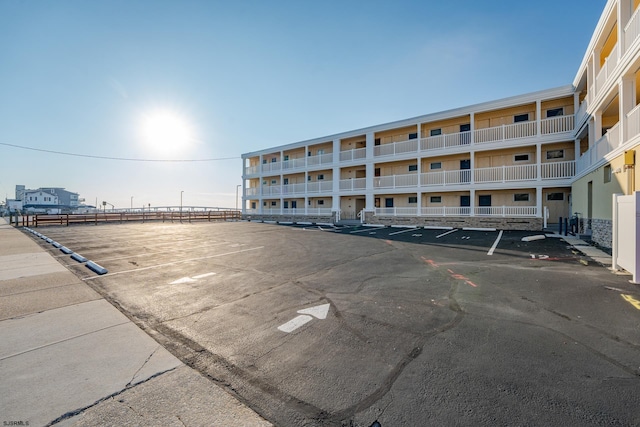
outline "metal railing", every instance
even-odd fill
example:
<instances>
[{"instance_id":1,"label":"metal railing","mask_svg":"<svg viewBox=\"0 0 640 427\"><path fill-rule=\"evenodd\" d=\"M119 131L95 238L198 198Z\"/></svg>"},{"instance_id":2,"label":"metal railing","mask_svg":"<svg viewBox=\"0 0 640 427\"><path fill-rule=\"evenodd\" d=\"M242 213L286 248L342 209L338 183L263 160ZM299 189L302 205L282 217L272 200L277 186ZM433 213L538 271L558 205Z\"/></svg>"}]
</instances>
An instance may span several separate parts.
<instances>
[{"instance_id":1,"label":"metal railing","mask_svg":"<svg viewBox=\"0 0 640 427\"><path fill-rule=\"evenodd\" d=\"M128 212L107 212L88 214L59 214L51 215L47 214L23 215L21 221L23 226L32 226L36 227L48 225L61 225L68 226L74 224L95 224L107 222L116 222L120 223L134 221L188 222L201 221L228 221L241 219L241 212L236 210L225 210L193 211L190 210L186 211L150 211Z\"/></svg>"}]
</instances>

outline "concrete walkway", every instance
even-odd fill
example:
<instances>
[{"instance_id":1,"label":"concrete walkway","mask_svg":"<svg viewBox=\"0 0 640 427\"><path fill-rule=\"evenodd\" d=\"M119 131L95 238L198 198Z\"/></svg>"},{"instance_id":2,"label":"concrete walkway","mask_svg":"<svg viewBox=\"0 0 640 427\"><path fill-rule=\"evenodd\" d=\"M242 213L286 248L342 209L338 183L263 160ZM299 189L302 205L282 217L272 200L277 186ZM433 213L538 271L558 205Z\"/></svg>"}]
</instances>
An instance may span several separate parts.
<instances>
[{"instance_id":1,"label":"concrete walkway","mask_svg":"<svg viewBox=\"0 0 640 427\"><path fill-rule=\"evenodd\" d=\"M202 426L225 425L266 426L271 425L218 386L183 364L99 295L65 268L27 235L9 225L5 219L0 219L0 421L3 425L60 426L85 425L131 425Z\"/></svg>"},{"instance_id":2,"label":"concrete walkway","mask_svg":"<svg viewBox=\"0 0 640 427\"><path fill-rule=\"evenodd\" d=\"M612 256L605 252L577 237L569 235L567 236L555 233L547 233L545 237L554 238L561 238L576 250L582 253L595 262L607 267L612 267Z\"/></svg>"}]
</instances>

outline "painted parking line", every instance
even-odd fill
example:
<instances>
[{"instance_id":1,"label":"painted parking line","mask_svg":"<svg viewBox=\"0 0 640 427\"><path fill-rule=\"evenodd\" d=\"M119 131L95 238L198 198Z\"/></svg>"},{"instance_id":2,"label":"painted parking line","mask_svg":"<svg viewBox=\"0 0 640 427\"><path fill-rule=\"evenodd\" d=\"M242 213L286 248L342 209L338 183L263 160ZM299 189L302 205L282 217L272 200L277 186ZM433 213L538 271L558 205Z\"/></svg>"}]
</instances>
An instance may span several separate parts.
<instances>
[{"instance_id":1,"label":"painted parking line","mask_svg":"<svg viewBox=\"0 0 640 427\"><path fill-rule=\"evenodd\" d=\"M621 295L625 301L629 302L632 305L637 309L640 310L640 301L636 300L633 296L626 294L621 294Z\"/></svg>"},{"instance_id":2,"label":"painted parking line","mask_svg":"<svg viewBox=\"0 0 640 427\"><path fill-rule=\"evenodd\" d=\"M236 251L220 254L212 255L203 257L193 258L161 264L135 269L120 271L112 273L108 273L100 276L94 276L81 279L84 281L91 280L95 279L99 277L104 277L146 270L184 263L201 260L208 259L230 255L251 251L265 248L262 246L252 248Z\"/></svg>"},{"instance_id":3,"label":"painted parking line","mask_svg":"<svg viewBox=\"0 0 640 427\"><path fill-rule=\"evenodd\" d=\"M357 230L349 232L352 234L365 232L369 232L371 230L366 228L365 229Z\"/></svg>"},{"instance_id":4,"label":"painted parking line","mask_svg":"<svg viewBox=\"0 0 640 427\"><path fill-rule=\"evenodd\" d=\"M389 236L395 235L408 232L415 232L416 229L414 228L410 228L408 229L395 232L389 234Z\"/></svg>"},{"instance_id":5,"label":"painted parking line","mask_svg":"<svg viewBox=\"0 0 640 427\"><path fill-rule=\"evenodd\" d=\"M488 252L487 255L492 256L503 234L503 230L500 230L500 231L493 245Z\"/></svg>"},{"instance_id":6,"label":"painted parking line","mask_svg":"<svg viewBox=\"0 0 640 427\"><path fill-rule=\"evenodd\" d=\"M439 238L452 233L459 231L459 229L454 229L449 231L436 236L436 238Z\"/></svg>"}]
</instances>

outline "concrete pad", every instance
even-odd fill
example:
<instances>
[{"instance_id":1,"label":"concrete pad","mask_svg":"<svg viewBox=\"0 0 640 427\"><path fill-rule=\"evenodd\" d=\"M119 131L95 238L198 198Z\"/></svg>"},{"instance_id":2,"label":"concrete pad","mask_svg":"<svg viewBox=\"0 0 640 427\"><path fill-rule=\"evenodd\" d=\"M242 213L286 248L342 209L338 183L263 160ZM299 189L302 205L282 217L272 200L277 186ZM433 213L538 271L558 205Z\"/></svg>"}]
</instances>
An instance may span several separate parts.
<instances>
[{"instance_id":1,"label":"concrete pad","mask_svg":"<svg viewBox=\"0 0 640 427\"><path fill-rule=\"evenodd\" d=\"M0 297L52 288L55 288L72 284L79 282L78 278L73 274L68 271L55 273L39 276L22 277L3 281L0 282Z\"/></svg>"},{"instance_id":2,"label":"concrete pad","mask_svg":"<svg viewBox=\"0 0 640 427\"><path fill-rule=\"evenodd\" d=\"M104 299L92 301L33 314L16 319L12 319L0 322L0 341L3 345L0 349L0 360L61 342L100 330L119 325L130 321Z\"/></svg>"},{"instance_id":3,"label":"concrete pad","mask_svg":"<svg viewBox=\"0 0 640 427\"><path fill-rule=\"evenodd\" d=\"M85 284L78 282L70 285L52 288L44 289L32 292L27 292L0 297L0 320L4 320L26 315L94 300L102 297Z\"/></svg>"},{"instance_id":4,"label":"concrete pad","mask_svg":"<svg viewBox=\"0 0 640 427\"><path fill-rule=\"evenodd\" d=\"M28 253L37 252L42 250L38 244L24 233L8 225L4 225L0 230L0 256L12 254Z\"/></svg>"},{"instance_id":5,"label":"concrete pad","mask_svg":"<svg viewBox=\"0 0 640 427\"><path fill-rule=\"evenodd\" d=\"M104 401L59 425L68 426L107 425L117 420L118 425L131 425L194 426L198 425L225 426L268 426L272 425L212 382L191 369L183 366L125 391L117 396Z\"/></svg>"},{"instance_id":6,"label":"concrete pad","mask_svg":"<svg viewBox=\"0 0 640 427\"><path fill-rule=\"evenodd\" d=\"M22 277L26 277L66 271L68 270L58 262L49 254L40 250L37 252L16 254L0 256L0 281Z\"/></svg>"},{"instance_id":7,"label":"concrete pad","mask_svg":"<svg viewBox=\"0 0 640 427\"><path fill-rule=\"evenodd\" d=\"M93 332L0 360L0 394L3 406L3 420L27 420L32 425L45 425L68 413L78 411L130 386L144 381L155 375L171 370L181 365L179 361L131 322L122 324ZM26 328L35 321L31 318L26 318L22 326L14 322L14 327Z\"/></svg>"},{"instance_id":8,"label":"concrete pad","mask_svg":"<svg viewBox=\"0 0 640 427\"><path fill-rule=\"evenodd\" d=\"M521 241L527 242L532 241L540 240L544 240L546 237L545 235L535 235L531 236L527 236L522 238Z\"/></svg>"}]
</instances>

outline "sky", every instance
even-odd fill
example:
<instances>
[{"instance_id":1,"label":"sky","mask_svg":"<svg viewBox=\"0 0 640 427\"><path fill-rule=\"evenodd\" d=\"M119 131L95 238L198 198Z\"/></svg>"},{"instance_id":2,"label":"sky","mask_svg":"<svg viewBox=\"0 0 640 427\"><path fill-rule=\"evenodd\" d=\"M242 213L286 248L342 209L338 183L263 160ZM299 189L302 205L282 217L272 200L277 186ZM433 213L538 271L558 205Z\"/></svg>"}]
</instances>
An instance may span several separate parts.
<instances>
[{"instance_id":1,"label":"sky","mask_svg":"<svg viewBox=\"0 0 640 427\"><path fill-rule=\"evenodd\" d=\"M178 206L182 197L184 206L235 207L237 186L241 183L243 153L531 92L572 84L606 0L541 0L522 2L507 0L339 0L261 0L174 0L39 1L0 0L0 199L14 198L17 183L29 188L62 187L79 194L90 206L107 202L115 207Z\"/></svg>"}]
</instances>

